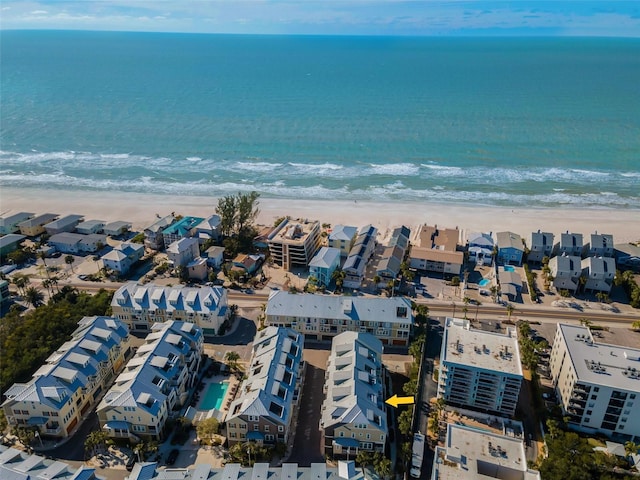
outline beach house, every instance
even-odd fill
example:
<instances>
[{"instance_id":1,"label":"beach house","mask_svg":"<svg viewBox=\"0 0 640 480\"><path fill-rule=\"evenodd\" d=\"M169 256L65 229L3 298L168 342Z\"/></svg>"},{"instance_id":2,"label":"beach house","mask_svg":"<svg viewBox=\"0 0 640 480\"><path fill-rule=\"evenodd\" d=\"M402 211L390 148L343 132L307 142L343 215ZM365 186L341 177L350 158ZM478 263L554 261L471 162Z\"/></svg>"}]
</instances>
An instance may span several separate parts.
<instances>
[{"instance_id":1,"label":"beach house","mask_svg":"<svg viewBox=\"0 0 640 480\"><path fill-rule=\"evenodd\" d=\"M109 382L121 369L132 353L129 331L122 322L112 317L85 317L78 322L78 327L72 334L71 339L58 348L34 374L32 379L27 383L15 383L4 394L6 399L2 406L9 425L13 427L23 426L36 429L42 439L60 439L70 436L76 431L107 387Z\"/></svg>"},{"instance_id":2,"label":"beach house","mask_svg":"<svg viewBox=\"0 0 640 480\"><path fill-rule=\"evenodd\" d=\"M201 257L197 257L192 260L186 265L187 275L189 279L200 281L203 281L208 278L209 271L206 258Z\"/></svg>"},{"instance_id":3,"label":"beach house","mask_svg":"<svg viewBox=\"0 0 640 480\"><path fill-rule=\"evenodd\" d=\"M46 213L28 219L23 221L18 224L19 229L21 234L30 237L34 237L46 232L44 226L59 217L59 215L50 213Z\"/></svg>"},{"instance_id":4,"label":"beach house","mask_svg":"<svg viewBox=\"0 0 640 480\"><path fill-rule=\"evenodd\" d=\"M380 281L379 286L384 286L389 282L395 280L400 273L402 264L409 246L410 229L405 226L394 229L388 244L382 254L376 270L376 275L380 277Z\"/></svg>"},{"instance_id":5,"label":"beach house","mask_svg":"<svg viewBox=\"0 0 640 480\"><path fill-rule=\"evenodd\" d=\"M14 234L20 231L19 224L34 217L34 213L24 212L20 212L15 214L0 217L0 235Z\"/></svg>"},{"instance_id":6,"label":"beach house","mask_svg":"<svg viewBox=\"0 0 640 480\"><path fill-rule=\"evenodd\" d=\"M627 269L635 271L640 271L640 245L629 243L615 244L614 258L619 269L623 271Z\"/></svg>"},{"instance_id":7,"label":"beach house","mask_svg":"<svg viewBox=\"0 0 640 480\"><path fill-rule=\"evenodd\" d=\"M497 260L500 264L509 265L521 266L524 252L524 244L520 235L508 231L496 233L496 244L498 248L497 256Z\"/></svg>"},{"instance_id":8,"label":"beach house","mask_svg":"<svg viewBox=\"0 0 640 480\"><path fill-rule=\"evenodd\" d=\"M328 236L328 246L332 248L336 248L340 250L341 256L346 257L349 253L352 246L358 233L357 227L338 224L334 226L331 232Z\"/></svg>"},{"instance_id":9,"label":"beach house","mask_svg":"<svg viewBox=\"0 0 640 480\"><path fill-rule=\"evenodd\" d=\"M190 237L194 237L198 240L196 233L196 227L206 219L199 217L186 216L176 221L166 228L162 230L163 242L165 247L184 238Z\"/></svg>"},{"instance_id":10,"label":"beach house","mask_svg":"<svg viewBox=\"0 0 640 480\"><path fill-rule=\"evenodd\" d=\"M527 258L527 262L537 264L541 264L544 257L550 258L553 252L554 246L554 234L538 230L537 232L532 232L530 249Z\"/></svg>"},{"instance_id":11,"label":"beach house","mask_svg":"<svg viewBox=\"0 0 640 480\"><path fill-rule=\"evenodd\" d=\"M506 334L473 329L469 320L446 318L440 358L441 360L438 381L438 397L443 399L450 405L510 417L514 415L523 378L518 342L515 329L507 328Z\"/></svg>"},{"instance_id":12,"label":"beach house","mask_svg":"<svg viewBox=\"0 0 640 480\"><path fill-rule=\"evenodd\" d=\"M111 251L101 257L103 268L109 269L115 272L119 275L126 275L134 264L142 259L144 255L144 245L130 242L122 242L111 250Z\"/></svg>"},{"instance_id":13,"label":"beach house","mask_svg":"<svg viewBox=\"0 0 640 480\"><path fill-rule=\"evenodd\" d=\"M566 290L574 294L577 292L580 285L580 278L582 274L581 258L577 256L563 255L552 257L549 262L549 266L553 280L553 285L558 291L562 290Z\"/></svg>"},{"instance_id":14,"label":"beach house","mask_svg":"<svg viewBox=\"0 0 640 480\"><path fill-rule=\"evenodd\" d=\"M199 244L198 239L189 237L190 238L182 238L171 243L166 249L166 253L171 264L176 268L181 266L185 266L200 255Z\"/></svg>"},{"instance_id":15,"label":"beach house","mask_svg":"<svg viewBox=\"0 0 640 480\"><path fill-rule=\"evenodd\" d=\"M104 225L103 229L103 233L106 235L116 237L122 235L131 230L132 224L128 222L124 221L113 221L115 222L110 222Z\"/></svg>"},{"instance_id":16,"label":"beach house","mask_svg":"<svg viewBox=\"0 0 640 480\"><path fill-rule=\"evenodd\" d=\"M609 294L612 286L616 271L615 259L608 257L589 257L581 261L582 274L586 281L584 285L584 290L588 292L598 293L599 292Z\"/></svg>"},{"instance_id":17,"label":"beach house","mask_svg":"<svg viewBox=\"0 0 640 480\"><path fill-rule=\"evenodd\" d=\"M209 266L216 269L220 269L224 260L224 254L225 248L220 246L211 246L202 254L207 260L208 267Z\"/></svg>"},{"instance_id":18,"label":"beach house","mask_svg":"<svg viewBox=\"0 0 640 480\"><path fill-rule=\"evenodd\" d=\"M522 280L520 276L517 272L513 271L498 270L498 282L500 286L500 292L504 295L511 301L515 301L521 293L522 287Z\"/></svg>"},{"instance_id":19,"label":"beach house","mask_svg":"<svg viewBox=\"0 0 640 480\"><path fill-rule=\"evenodd\" d=\"M113 315L126 323L133 332L147 333L154 323L170 320L176 320L193 322L203 330L204 335L216 335L229 313L226 290L220 287L203 287L163 286L152 284L140 285L134 282L128 282L115 292L111 304Z\"/></svg>"},{"instance_id":20,"label":"beach house","mask_svg":"<svg viewBox=\"0 0 640 480\"><path fill-rule=\"evenodd\" d=\"M582 256L583 250L583 235L580 233L571 233L567 232L561 234L559 242L555 245L554 250L557 256L565 255L570 256Z\"/></svg>"},{"instance_id":21,"label":"beach house","mask_svg":"<svg viewBox=\"0 0 640 480\"><path fill-rule=\"evenodd\" d=\"M78 224L84 219L83 215L70 214L63 217L57 219L44 225L44 228L49 235L53 235L58 234L65 232L73 232Z\"/></svg>"},{"instance_id":22,"label":"beach house","mask_svg":"<svg viewBox=\"0 0 640 480\"><path fill-rule=\"evenodd\" d=\"M261 444L287 443L292 429L296 426L291 423L301 395L304 378L303 348L304 340L303 335L287 328L267 327L257 333L253 345L253 351L245 377L238 390L238 394L230 406L225 420L228 445L251 441Z\"/></svg>"},{"instance_id":23,"label":"beach house","mask_svg":"<svg viewBox=\"0 0 640 480\"><path fill-rule=\"evenodd\" d=\"M333 272L340 266L341 250L337 248L327 247L321 247L309 264L309 276L313 277L317 280L317 284L327 287L330 283L332 279Z\"/></svg>"},{"instance_id":24,"label":"beach house","mask_svg":"<svg viewBox=\"0 0 640 480\"><path fill-rule=\"evenodd\" d=\"M221 217L215 214L204 219L194 227L191 233L193 237L197 238L200 244L204 244L206 242L211 240L215 241L219 241L221 237L220 229Z\"/></svg>"},{"instance_id":25,"label":"beach house","mask_svg":"<svg viewBox=\"0 0 640 480\"><path fill-rule=\"evenodd\" d=\"M414 236L408 258L410 267L420 271L441 273L446 276L453 276L460 275L464 262L464 253L458 250L459 229L439 228L437 226L421 225Z\"/></svg>"},{"instance_id":26,"label":"beach house","mask_svg":"<svg viewBox=\"0 0 640 480\"><path fill-rule=\"evenodd\" d=\"M385 405L385 385L382 360L383 344L371 334L356 332L344 332L333 338L331 352L327 364L324 389L326 396L322 406L320 426L323 431L324 442L324 454L333 458L343 458L361 451L384 453L389 430Z\"/></svg>"},{"instance_id":27,"label":"beach house","mask_svg":"<svg viewBox=\"0 0 640 480\"><path fill-rule=\"evenodd\" d=\"M165 248L163 232L166 229L177 221L176 217L172 214L164 217L160 217L151 225L144 229L145 241L144 243L147 248L154 250L161 250Z\"/></svg>"},{"instance_id":28,"label":"beach house","mask_svg":"<svg viewBox=\"0 0 640 480\"><path fill-rule=\"evenodd\" d=\"M18 234L8 234L0 237L0 257L2 260L4 264L6 255L18 249L20 245L26 238L26 236Z\"/></svg>"},{"instance_id":29,"label":"beach house","mask_svg":"<svg viewBox=\"0 0 640 480\"><path fill-rule=\"evenodd\" d=\"M154 324L150 332L121 372L96 408L100 428L112 438L124 438L136 441L143 440L162 440L168 432L166 428L168 417L175 417L182 406L186 403L190 391L195 385L203 351L203 333L194 323L179 321L168 321Z\"/></svg>"},{"instance_id":30,"label":"beach house","mask_svg":"<svg viewBox=\"0 0 640 480\"><path fill-rule=\"evenodd\" d=\"M265 321L267 325L286 327L304 334L308 340L330 341L337 335L346 331L369 333L377 337L384 344L404 347L408 346L410 333L413 325L413 318L410 299L403 297L395 297L387 298L355 296L351 297L310 294L296 294L283 291L275 291L270 294L265 311Z\"/></svg>"},{"instance_id":31,"label":"beach house","mask_svg":"<svg viewBox=\"0 0 640 480\"><path fill-rule=\"evenodd\" d=\"M77 253L88 252L92 253L98 251L106 245L106 235L96 234L83 235L76 233L62 232L51 236L47 241L47 244L62 253L77 254Z\"/></svg>"},{"instance_id":32,"label":"beach house","mask_svg":"<svg viewBox=\"0 0 640 480\"><path fill-rule=\"evenodd\" d=\"M292 267L300 267L307 268L311 260L321 246L320 225L319 221L300 220L292 220L286 217L271 233L267 239L269 250L274 263L281 266L286 270L291 270Z\"/></svg>"},{"instance_id":33,"label":"beach house","mask_svg":"<svg viewBox=\"0 0 640 480\"><path fill-rule=\"evenodd\" d=\"M343 286L347 288L358 289L361 285L364 278L367 263L371 258L375 251L378 230L370 224L361 228L351 248L342 268L345 274Z\"/></svg>"},{"instance_id":34,"label":"beach house","mask_svg":"<svg viewBox=\"0 0 640 480\"><path fill-rule=\"evenodd\" d=\"M614 242L613 235L609 234L600 234L596 233L590 235L590 242L585 246L584 251L585 256L614 257Z\"/></svg>"},{"instance_id":35,"label":"beach house","mask_svg":"<svg viewBox=\"0 0 640 480\"><path fill-rule=\"evenodd\" d=\"M470 232L467 237L467 249L469 256L469 260L479 265L491 265L493 262L493 257L494 241L492 237L492 233L488 233Z\"/></svg>"},{"instance_id":36,"label":"beach house","mask_svg":"<svg viewBox=\"0 0 640 480\"><path fill-rule=\"evenodd\" d=\"M75 229L77 233L86 235L91 234L98 234L103 233L103 230L106 224L106 222L102 220L97 220L88 220L77 224Z\"/></svg>"}]
</instances>

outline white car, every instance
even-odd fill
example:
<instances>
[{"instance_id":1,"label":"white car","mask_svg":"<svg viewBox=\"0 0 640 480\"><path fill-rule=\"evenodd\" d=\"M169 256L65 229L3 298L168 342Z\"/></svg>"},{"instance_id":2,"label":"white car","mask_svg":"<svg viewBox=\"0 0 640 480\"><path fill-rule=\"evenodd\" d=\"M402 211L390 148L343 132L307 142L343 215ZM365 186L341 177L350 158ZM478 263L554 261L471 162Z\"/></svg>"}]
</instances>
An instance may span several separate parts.
<instances>
[{"instance_id":1,"label":"white car","mask_svg":"<svg viewBox=\"0 0 640 480\"><path fill-rule=\"evenodd\" d=\"M410 475L415 478L420 478L421 476L421 472L420 468L416 467L412 467L410 470Z\"/></svg>"}]
</instances>

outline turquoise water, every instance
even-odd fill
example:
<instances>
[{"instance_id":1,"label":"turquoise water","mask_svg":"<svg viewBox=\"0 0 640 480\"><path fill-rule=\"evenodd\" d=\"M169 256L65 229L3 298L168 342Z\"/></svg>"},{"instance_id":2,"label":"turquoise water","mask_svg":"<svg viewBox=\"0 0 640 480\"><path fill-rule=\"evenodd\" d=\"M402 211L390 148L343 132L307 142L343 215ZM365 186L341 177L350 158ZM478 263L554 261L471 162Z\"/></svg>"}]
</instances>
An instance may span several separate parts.
<instances>
[{"instance_id":1,"label":"turquoise water","mask_svg":"<svg viewBox=\"0 0 640 480\"><path fill-rule=\"evenodd\" d=\"M215 383L209 384L205 395L202 399L199 406L199 410L207 410L216 409L220 410L224 398L229 385L228 382L222 382L220 383Z\"/></svg>"},{"instance_id":2,"label":"turquoise water","mask_svg":"<svg viewBox=\"0 0 640 480\"><path fill-rule=\"evenodd\" d=\"M491 282L489 279L483 279L478 282L479 287L480 286L483 287L487 285Z\"/></svg>"},{"instance_id":3,"label":"turquoise water","mask_svg":"<svg viewBox=\"0 0 640 480\"><path fill-rule=\"evenodd\" d=\"M445 202L518 206L551 207L561 205L640 209L640 39L601 38L429 38L204 35L106 32L0 31L0 186L214 196L256 189L263 197Z\"/></svg>"},{"instance_id":4,"label":"turquoise water","mask_svg":"<svg viewBox=\"0 0 640 480\"><path fill-rule=\"evenodd\" d=\"M504 271L509 272L515 272L515 268L512 266L503 266Z\"/></svg>"}]
</instances>

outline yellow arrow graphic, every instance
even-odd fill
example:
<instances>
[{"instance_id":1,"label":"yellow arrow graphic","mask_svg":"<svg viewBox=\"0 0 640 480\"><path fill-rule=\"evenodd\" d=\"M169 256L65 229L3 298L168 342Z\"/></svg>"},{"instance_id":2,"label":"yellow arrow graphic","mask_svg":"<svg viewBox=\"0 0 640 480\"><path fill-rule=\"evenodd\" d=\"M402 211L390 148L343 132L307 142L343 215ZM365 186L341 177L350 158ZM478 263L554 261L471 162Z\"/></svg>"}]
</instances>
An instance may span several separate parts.
<instances>
[{"instance_id":1,"label":"yellow arrow graphic","mask_svg":"<svg viewBox=\"0 0 640 480\"><path fill-rule=\"evenodd\" d=\"M384 402L396 408L400 405L408 404L412 404L416 401L415 400L413 396L402 397L398 397L395 393L391 398L388 399Z\"/></svg>"}]
</instances>

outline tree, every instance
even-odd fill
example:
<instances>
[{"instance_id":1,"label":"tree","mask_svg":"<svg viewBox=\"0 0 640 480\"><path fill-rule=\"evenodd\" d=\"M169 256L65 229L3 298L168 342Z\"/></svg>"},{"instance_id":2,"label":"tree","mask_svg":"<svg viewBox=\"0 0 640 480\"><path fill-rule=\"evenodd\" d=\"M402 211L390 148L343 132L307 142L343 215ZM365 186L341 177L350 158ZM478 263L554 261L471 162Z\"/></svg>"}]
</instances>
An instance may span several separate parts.
<instances>
[{"instance_id":1,"label":"tree","mask_svg":"<svg viewBox=\"0 0 640 480\"><path fill-rule=\"evenodd\" d=\"M580 324L585 327L590 328L592 325L592 321L585 317L581 317L583 318L580 318Z\"/></svg>"},{"instance_id":2,"label":"tree","mask_svg":"<svg viewBox=\"0 0 640 480\"><path fill-rule=\"evenodd\" d=\"M413 407L409 406L410 407L399 414L398 419L398 428L400 432L404 435L411 435L412 425Z\"/></svg>"},{"instance_id":3,"label":"tree","mask_svg":"<svg viewBox=\"0 0 640 480\"><path fill-rule=\"evenodd\" d=\"M13 276L13 282L17 289L19 294L23 297L25 296L25 290L26 286L30 283L30 279L27 275L17 274Z\"/></svg>"},{"instance_id":4,"label":"tree","mask_svg":"<svg viewBox=\"0 0 640 480\"><path fill-rule=\"evenodd\" d=\"M40 290L33 286L30 286L25 291L25 300L34 307L38 306L43 302L44 298L44 294Z\"/></svg>"},{"instance_id":5,"label":"tree","mask_svg":"<svg viewBox=\"0 0 640 480\"><path fill-rule=\"evenodd\" d=\"M631 328L634 330L640 330L640 321L636 321L632 323Z\"/></svg>"},{"instance_id":6,"label":"tree","mask_svg":"<svg viewBox=\"0 0 640 480\"><path fill-rule=\"evenodd\" d=\"M66 255L64 260L65 262L65 264L70 265L73 273L74 271L73 264L75 261L75 257L71 255Z\"/></svg>"},{"instance_id":7,"label":"tree","mask_svg":"<svg viewBox=\"0 0 640 480\"><path fill-rule=\"evenodd\" d=\"M216 208L216 214L220 216L220 231L223 237L228 237L232 234L235 223L236 211L236 197L232 195L228 195L218 199L218 205Z\"/></svg>"},{"instance_id":8,"label":"tree","mask_svg":"<svg viewBox=\"0 0 640 480\"><path fill-rule=\"evenodd\" d=\"M409 381L405 382L402 388L404 393L409 396L415 396L417 393L418 388L417 379L410 379Z\"/></svg>"},{"instance_id":9,"label":"tree","mask_svg":"<svg viewBox=\"0 0 640 480\"><path fill-rule=\"evenodd\" d=\"M346 272L339 268L337 268L332 274L332 280L334 280L336 285L336 290L341 291L342 291L344 280L346 276Z\"/></svg>"},{"instance_id":10,"label":"tree","mask_svg":"<svg viewBox=\"0 0 640 480\"><path fill-rule=\"evenodd\" d=\"M8 423L5 415L4 410L0 409L0 436L1 438L4 434L8 426Z\"/></svg>"},{"instance_id":11,"label":"tree","mask_svg":"<svg viewBox=\"0 0 640 480\"><path fill-rule=\"evenodd\" d=\"M511 316L514 311L515 311L515 307L511 304L507 304L505 307L507 312L509 322L511 320Z\"/></svg>"},{"instance_id":12,"label":"tree","mask_svg":"<svg viewBox=\"0 0 640 480\"><path fill-rule=\"evenodd\" d=\"M209 443L211 443L215 435L219 434L220 428L219 421L214 417L212 417L201 421L198 423L196 428L197 434L199 438L205 440Z\"/></svg>"},{"instance_id":13,"label":"tree","mask_svg":"<svg viewBox=\"0 0 640 480\"><path fill-rule=\"evenodd\" d=\"M637 454L639 449L639 445L631 441L627 441L624 445L626 455L629 456Z\"/></svg>"},{"instance_id":14,"label":"tree","mask_svg":"<svg viewBox=\"0 0 640 480\"><path fill-rule=\"evenodd\" d=\"M40 251L38 254L38 257L42 260L45 270L46 277L49 278L49 271L48 267L46 263L46 254L44 251Z\"/></svg>"},{"instance_id":15,"label":"tree","mask_svg":"<svg viewBox=\"0 0 640 480\"><path fill-rule=\"evenodd\" d=\"M27 448L27 449L31 450L31 444L35 437L35 430L32 428L28 428L20 426L21 427L14 427L11 433L16 437L17 437L21 444Z\"/></svg>"},{"instance_id":16,"label":"tree","mask_svg":"<svg viewBox=\"0 0 640 480\"><path fill-rule=\"evenodd\" d=\"M238 369L238 360L240 359L240 355L237 352L233 351L228 351L225 355L225 360L226 360L229 367L232 371L234 371Z\"/></svg>"},{"instance_id":17,"label":"tree","mask_svg":"<svg viewBox=\"0 0 640 480\"><path fill-rule=\"evenodd\" d=\"M92 431L87 437L84 444L85 450L89 457L93 457L98 449L105 446L108 436L105 431L100 430Z\"/></svg>"},{"instance_id":18,"label":"tree","mask_svg":"<svg viewBox=\"0 0 640 480\"><path fill-rule=\"evenodd\" d=\"M559 432L555 438L551 438L547 441L548 455L540 464L540 475L546 480L588 480L592 478L602 478L602 468L609 468L594 453L592 448L585 439L573 432Z\"/></svg>"},{"instance_id":19,"label":"tree","mask_svg":"<svg viewBox=\"0 0 640 480\"><path fill-rule=\"evenodd\" d=\"M258 200L261 195L257 192L253 191L246 194L238 194L236 201L237 208L236 223L236 232L241 237L245 234L257 217L259 213L258 204Z\"/></svg>"},{"instance_id":20,"label":"tree","mask_svg":"<svg viewBox=\"0 0 640 480\"><path fill-rule=\"evenodd\" d=\"M391 460L383 455L381 452L376 452L373 459L375 472L382 478L387 478L391 475L392 471L391 464Z\"/></svg>"},{"instance_id":21,"label":"tree","mask_svg":"<svg viewBox=\"0 0 640 480\"><path fill-rule=\"evenodd\" d=\"M364 450L359 450L356 456L355 462L362 468L364 474L366 467L373 464L373 456L371 452Z\"/></svg>"}]
</instances>

